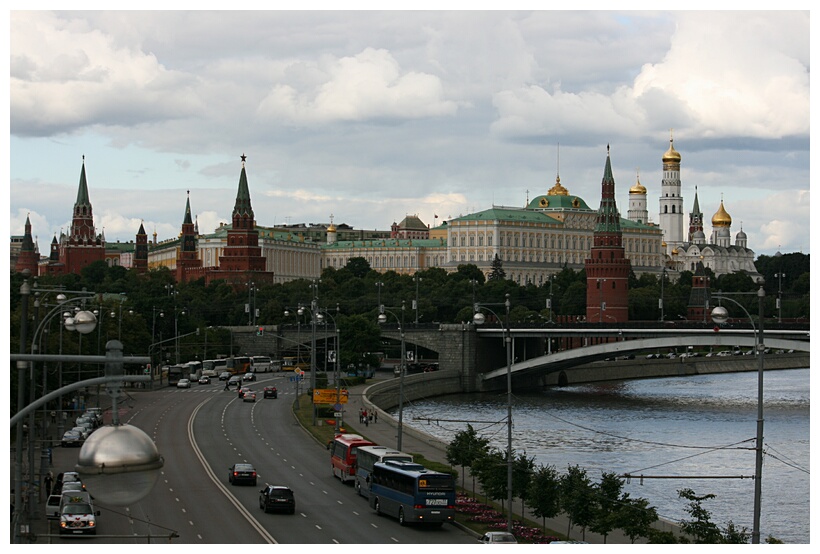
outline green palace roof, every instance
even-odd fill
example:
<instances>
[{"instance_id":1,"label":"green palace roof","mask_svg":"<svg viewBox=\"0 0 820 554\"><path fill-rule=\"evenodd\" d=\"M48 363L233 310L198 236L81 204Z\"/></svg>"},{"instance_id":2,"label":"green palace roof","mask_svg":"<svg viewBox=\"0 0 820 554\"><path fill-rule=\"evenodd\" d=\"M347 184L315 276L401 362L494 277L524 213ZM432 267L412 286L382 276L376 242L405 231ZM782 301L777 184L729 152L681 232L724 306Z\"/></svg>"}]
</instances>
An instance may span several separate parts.
<instances>
[{"instance_id":1,"label":"green palace roof","mask_svg":"<svg viewBox=\"0 0 820 554\"><path fill-rule=\"evenodd\" d=\"M427 248L446 247L446 241L439 239L381 239L358 241L339 241L334 243L322 245L322 249L341 249L364 248L412 248L416 247Z\"/></svg>"},{"instance_id":2,"label":"green palace roof","mask_svg":"<svg viewBox=\"0 0 820 554\"><path fill-rule=\"evenodd\" d=\"M559 225L563 223L543 212L524 208L500 207L494 207L489 209L452 219L451 221L469 221L488 220L511 221L532 222Z\"/></svg>"},{"instance_id":3,"label":"green palace roof","mask_svg":"<svg viewBox=\"0 0 820 554\"><path fill-rule=\"evenodd\" d=\"M547 211L558 210L572 210L595 211L590 208L582 198L574 195L543 195L534 198L528 205L526 209L535 210L543 210Z\"/></svg>"}]
</instances>

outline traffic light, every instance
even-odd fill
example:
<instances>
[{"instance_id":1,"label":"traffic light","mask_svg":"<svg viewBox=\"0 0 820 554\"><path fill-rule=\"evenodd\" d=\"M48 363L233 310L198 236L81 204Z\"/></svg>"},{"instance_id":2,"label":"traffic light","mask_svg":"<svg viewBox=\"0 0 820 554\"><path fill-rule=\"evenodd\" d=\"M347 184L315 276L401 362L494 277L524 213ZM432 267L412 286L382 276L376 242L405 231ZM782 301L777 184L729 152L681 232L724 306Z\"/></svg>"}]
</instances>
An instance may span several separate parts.
<instances>
[{"instance_id":1,"label":"traffic light","mask_svg":"<svg viewBox=\"0 0 820 554\"><path fill-rule=\"evenodd\" d=\"M256 332L256 336L260 336L260 337L264 335L264 328L265 327L261 326L259 327L258 327Z\"/></svg>"}]
</instances>

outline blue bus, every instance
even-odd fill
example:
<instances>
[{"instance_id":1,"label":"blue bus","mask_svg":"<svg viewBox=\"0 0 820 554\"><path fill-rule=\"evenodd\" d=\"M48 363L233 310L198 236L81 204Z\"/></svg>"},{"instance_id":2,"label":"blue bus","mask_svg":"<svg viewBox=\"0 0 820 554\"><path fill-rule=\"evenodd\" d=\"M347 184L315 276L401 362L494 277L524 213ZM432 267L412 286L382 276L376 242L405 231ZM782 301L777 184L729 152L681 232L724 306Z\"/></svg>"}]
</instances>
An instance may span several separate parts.
<instances>
[{"instance_id":1,"label":"blue bus","mask_svg":"<svg viewBox=\"0 0 820 554\"><path fill-rule=\"evenodd\" d=\"M357 450L355 489L359 495L369 498L370 492L371 476L375 463L390 461L402 461L413 462L412 455L392 449L385 446L373 445L371 446L360 446Z\"/></svg>"},{"instance_id":2,"label":"blue bus","mask_svg":"<svg viewBox=\"0 0 820 554\"><path fill-rule=\"evenodd\" d=\"M455 506L456 502L455 481L453 475L428 470L418 463L399 461L375 462L371 476L369 504L379 515L385 514L397 518L401 525L412 523L427 523L440 526L445 522L452 522L455 517Z\"/></svg>"}]
</instances>

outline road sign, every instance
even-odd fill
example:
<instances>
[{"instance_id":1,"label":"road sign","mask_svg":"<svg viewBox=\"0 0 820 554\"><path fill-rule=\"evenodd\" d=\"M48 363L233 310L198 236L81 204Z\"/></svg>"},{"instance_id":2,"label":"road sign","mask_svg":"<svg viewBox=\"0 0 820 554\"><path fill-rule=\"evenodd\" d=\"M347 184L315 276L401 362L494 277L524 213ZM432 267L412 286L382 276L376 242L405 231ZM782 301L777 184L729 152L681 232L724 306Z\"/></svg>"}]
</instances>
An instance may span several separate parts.
<instances>
[{"instance_id":1,"label":"road sign","mask_svg":"<svg viewBox=\"0 0 820 554\"><path fill-rule=\"evenodd\" d=\"M313 389L313 402L317 404L344 404L348 403L348 392L346 389L342 389L338 397L336 389Z\"/></svg>"}]
</instances>

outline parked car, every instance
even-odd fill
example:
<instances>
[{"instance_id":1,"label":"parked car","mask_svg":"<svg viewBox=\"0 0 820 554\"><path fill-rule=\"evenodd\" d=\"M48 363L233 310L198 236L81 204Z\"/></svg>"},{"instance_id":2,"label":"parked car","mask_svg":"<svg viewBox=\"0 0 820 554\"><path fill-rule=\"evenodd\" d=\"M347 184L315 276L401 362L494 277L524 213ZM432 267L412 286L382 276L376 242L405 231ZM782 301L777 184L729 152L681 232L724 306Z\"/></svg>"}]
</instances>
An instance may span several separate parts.
<instances>
[{"instance_id":1,"label":"parked car","mask_svg":"<svg viewBox=\"0 0 820 554\"><path fill-rule=\"evenodd\" d=\"M191 388L191 384L190 380L185 378L180 378L177 384L177 388Z\"/></svg>"},{"instance_id":2,"label":"parked car","mask_svg":"<svg viewBox=\"0 0 820 554\"><path fill-rule=\"evenodd\" d=\"M60 512L61 500L62 496L59 494L53 494L48 497L45 508L46 518L49 519L55 519L55 520L60 518Z\"/></svg>"},{"instance_id":3,"label":"parked car","mask_svg":"<svg viewBox=\"0 0 820 554\"><path fill-rule=\"evenodd\" d=\"M247 372L249 373L245 373L243 377L243 381L256 381L256 377L255 373L251 372Z\"/></svg>"},{"instance_id":4,"label":"parked car","mask_svg":"<svg viewBox=\"0 0 820 554\"><path fill-rule=\"evenodd\" d=\"M75 426L85 426L93 430L98 426L96 416L89 414L79 416L75 421Z\"/></svg>"},{"instance_id":5,"label":"parked car","mask_svg":"<svg viewBox=\"0 0 820 554\"><path fill-rule=\"evenodd\" d=\"M263 390L263 397L266 398L274 398L274 399L278 398L278 391L276 387L274 386L266 386Z\"/></svg>"},{"instance_id":6,"label":"parked car","mask_svg":"<svg viewBox=\"0 0 820 554\"><path fill-rule=\"evenodd\" d=\"M68 481L70 482L65 482L61 485L60 494L75 493L83 492L85 490L85 486L81 482L77 481Z\"/></svg>"},{"instance_id":7,"label":"parked car","mask_svg":"<svg viewBox=\"0 0 820 554\"><path fill-rule=\"evenodd\" d=\"M218 377L220 381L224 381L229 380L232 376L231 372L225 371L224 371L219 374L219 377Z\"/></svg>"},{"instance_id":8,"label":"parked car","mask_svg":"<svg viewBox=\"0 0 820 554\"><path fill-rule=\"evenodd\" d=\"M250 484L255 486L257 483L257 474L253 465L248 463L236 463L229 468L229 484L234 485L245 483Z\"/></svg>"},{"instance_id":9,"label":"parked car","mask_svg":"<svg viewBox=\"0 0 820 554\"><path fill-rule=\"evenodd\" d=\"M80 433L72 429L65 432L61 440L61 447L78 447L82 445L84 441Z\"/></svg>"},{"instance_id":10,"label":"parked car","mask_svg":"<svg viewBox=\"0 0 820 554\"><path fill-rule=\"evenodd\" d=\"M81 535L88 534L92 535L96 534L96 516L100 514L99 510L95 512L92 505L87 503L70 503L63 506L60 516L60 525L59 534Z\"/></svg>"},{"instance_id":11,"label":"parked car","mask_svg":"<svg viewBox=\"0 0 820 554\"><path fill-rule=\"evenodd\" d=\"M75 431L80 434L81 437L83 441L85 441L91 433L91 431L89 431L87 427L78 426L71 429L73 431Z\"/></svg>"},{"instance_id":12,"label":"parked car","mask_svg":"<svg viewBox=\"0 0 820 554\"><path fill-rule=\"evenodd\" d=\"M511 532L491 531L483 534L479 540L480 544L513 544L517 543L517 539Z\"/></svg>"},{"instance_id":13,"label":"parked car","mask_svg":"<svg viewBox=\"0 0 820 554\"><path fill-rule=\"evenodd\" d=\"M291 514L295 514L295 498L292 490L286 486L272 485L268 485L260 491L259 500L259 507L266 513L274 511L283 511Z\"/></svg>"},{"instance_id":14,"label":"parked car","mask_svg":"<svg viewBox=\"0 0 820 554\"><path fill-rule=\"evenodd\" d=\"M73 503L83 503L92 504L91 494L83 490L63 490L60 496L58 514L62 512L64 506ZM69 486L72 483L69 483L63 486Z\"/></svg>"},{"instance_id":15,"label":"parked car","mask_svg":"<svg viewBox=\"0 0 820 554\"><path fill-rule=\"evenodd\" d=\"M250 390L245 390L245 391L242 397L244 403L245 402L255 402L256 400L256 394L254 391Z\"/></svg>"}]
</instances>

